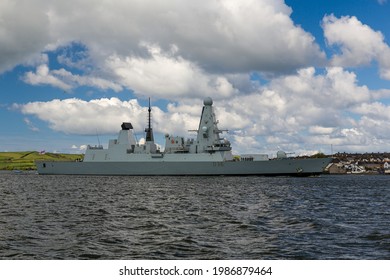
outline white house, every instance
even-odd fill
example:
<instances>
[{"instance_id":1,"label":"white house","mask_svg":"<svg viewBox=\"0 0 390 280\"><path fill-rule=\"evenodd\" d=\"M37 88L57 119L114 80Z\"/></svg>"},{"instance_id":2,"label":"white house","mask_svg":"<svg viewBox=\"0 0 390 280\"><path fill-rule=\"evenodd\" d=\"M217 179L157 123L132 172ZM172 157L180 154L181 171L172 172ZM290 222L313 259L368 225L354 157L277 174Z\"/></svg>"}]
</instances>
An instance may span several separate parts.
<instances>
[{"instance_id":1,"label":"white house","mask_svg":"<svg viewBox=\"0 0 390 280\"><path fill-rule=\"evenodd\" d=\"M390 173L390 163L389 162L385 162L383 165L384 170L385 168L385 173Z\"/></svg>"}]
</instances>

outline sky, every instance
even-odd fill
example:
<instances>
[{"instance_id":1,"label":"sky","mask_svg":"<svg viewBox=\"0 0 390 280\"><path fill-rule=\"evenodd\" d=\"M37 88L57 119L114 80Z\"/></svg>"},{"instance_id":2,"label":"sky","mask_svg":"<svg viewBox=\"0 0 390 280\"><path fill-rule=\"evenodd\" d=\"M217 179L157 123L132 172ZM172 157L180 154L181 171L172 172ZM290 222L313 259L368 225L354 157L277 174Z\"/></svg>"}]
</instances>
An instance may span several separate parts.
<instances>
[{"instance_id":1,"label":"sky","mask_svg":"<svg viewBox=\"0 0 390 280\"><path fill-rule=\"evenodd\" d=\"M39 0L0 0L0 151L43 151L73 153L82 153L87 145L107 144L108 139L116 138L122 122L131 122L139 142L144 138L149 96L152 104L152 122L156 142L163 147L165 133L194 138L194 133L187 130L197 129L204 98L210 96L213 100L219 128L229 130L222 136L231 141L234 153L266 153L273 156L279 149L304 156L319 152L327 154L338 152L390 152L390 1L384 0L203 0L193 1L171 0L158 1L144 0L73 0L61 1Z\"/></svg>"}]
</instances>

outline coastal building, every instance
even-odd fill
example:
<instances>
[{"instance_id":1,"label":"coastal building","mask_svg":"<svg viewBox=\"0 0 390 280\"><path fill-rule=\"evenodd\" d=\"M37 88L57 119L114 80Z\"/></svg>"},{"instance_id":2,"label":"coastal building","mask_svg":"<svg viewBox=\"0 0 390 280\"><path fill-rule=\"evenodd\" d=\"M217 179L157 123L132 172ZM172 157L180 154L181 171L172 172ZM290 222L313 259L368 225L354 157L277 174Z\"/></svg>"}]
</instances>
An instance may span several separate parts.
<instances>
[{"instance_id":1,"label":"coastal building","mask_svg":"<svg viewBox=\"0 0 390 280\"><path fill-rule=\"evenodd\" d=\"M330 174L342 174L346 173L353 174L390 174L390 153L366 153L362 154L354 153L338 153L333 155L335 156L332 166L328 169Z\"/></svg>"},{"instance_id":2,"label":"coastal building","mask_svg":"<svg viewBox=\"0 0 390 280\"><path fill-rule=\"evenodd\" d=\"M383 165L384 173L386 174L390 174L390 162L388 161L386 161Z\"/></svg>"},{"instance_id":3,"label":"coastal building","mask_svg":"<svg viewBox=\"0 0 390 280\"><path fill-rule=\"evenodd\" d=\"M345 168L344 169L344 164L342 163L333 163L328 169L329 174L346 174L347 172Z\"/></svg>"}]
</instances>

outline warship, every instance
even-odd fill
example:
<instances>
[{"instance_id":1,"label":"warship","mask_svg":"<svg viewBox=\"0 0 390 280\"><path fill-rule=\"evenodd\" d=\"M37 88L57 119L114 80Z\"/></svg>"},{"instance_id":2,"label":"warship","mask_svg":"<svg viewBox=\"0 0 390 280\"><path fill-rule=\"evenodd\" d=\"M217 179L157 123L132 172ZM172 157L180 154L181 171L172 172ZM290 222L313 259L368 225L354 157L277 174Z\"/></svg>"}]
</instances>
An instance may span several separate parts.
<instances>
[{"instance_id":1,"label":"warship","mask_svg":"<svg viewBox=\"0 0 390 280\"><path fill-rule=\"evenodd\" d=\"M294 176L303 176L320 175L332 160L331 158L296 158L288 157L286 153L282 151L277 152L276 158L270 158L265 154L253 154L233 155L231 144L227 139L221 138L221 134L226 131L219 129L213 106L213 100L209 97L204 99L204 104L201 115L198 129L194 131L197 137L185 139L184 137L165 134L165 146L163 152L155 142L152 127L150 98L148 112L148 123L145 132L145 140L142 144L137 141L133 129L133 125L129 122L122 123L117 139L109 140L108 147L98 146L88 146L83 159L78 161L36 161L38 174L94 175L112 175L147 176L154 175L158 176L201 175L205 176L224 175L232 175L239 176L256 175L277 176L281 175Z\"/></svg>"}]
</instances>

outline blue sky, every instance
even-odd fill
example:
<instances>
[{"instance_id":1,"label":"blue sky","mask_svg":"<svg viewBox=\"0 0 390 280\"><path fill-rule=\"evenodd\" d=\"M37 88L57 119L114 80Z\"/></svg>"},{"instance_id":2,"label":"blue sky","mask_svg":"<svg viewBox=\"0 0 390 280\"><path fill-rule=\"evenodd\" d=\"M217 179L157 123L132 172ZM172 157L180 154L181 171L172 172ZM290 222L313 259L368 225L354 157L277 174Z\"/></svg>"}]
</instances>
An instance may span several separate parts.
<instances>
[{"instance_id":1,"label":"blue sky","mask_svg":"<svg viewBox=\"0 0 390 280\"><path fill-rule=\"evenodd\" d=\"M186 1L174 0L160 1L122 1L76 0L62 1L34 0L30 1L0 0L0 151L40 150L79 153L89 144L106 143L108 139L115 138L123 120L132 122L140 141L146 124L147 100L151 96L153 107L153 124L157 142L162 145L164 133L194 137L187 130L197 128L203 99L208 96L213 97L220 128L230 130L224 136L232 142L234 153L254 152L274 154L279 150L301 154L330 153L332 147L334 152L381 152L390 150L390 40L390 2L383 0L353 0L345 1L323 0L262 0Z\"/></svg>"}]
</instances>

